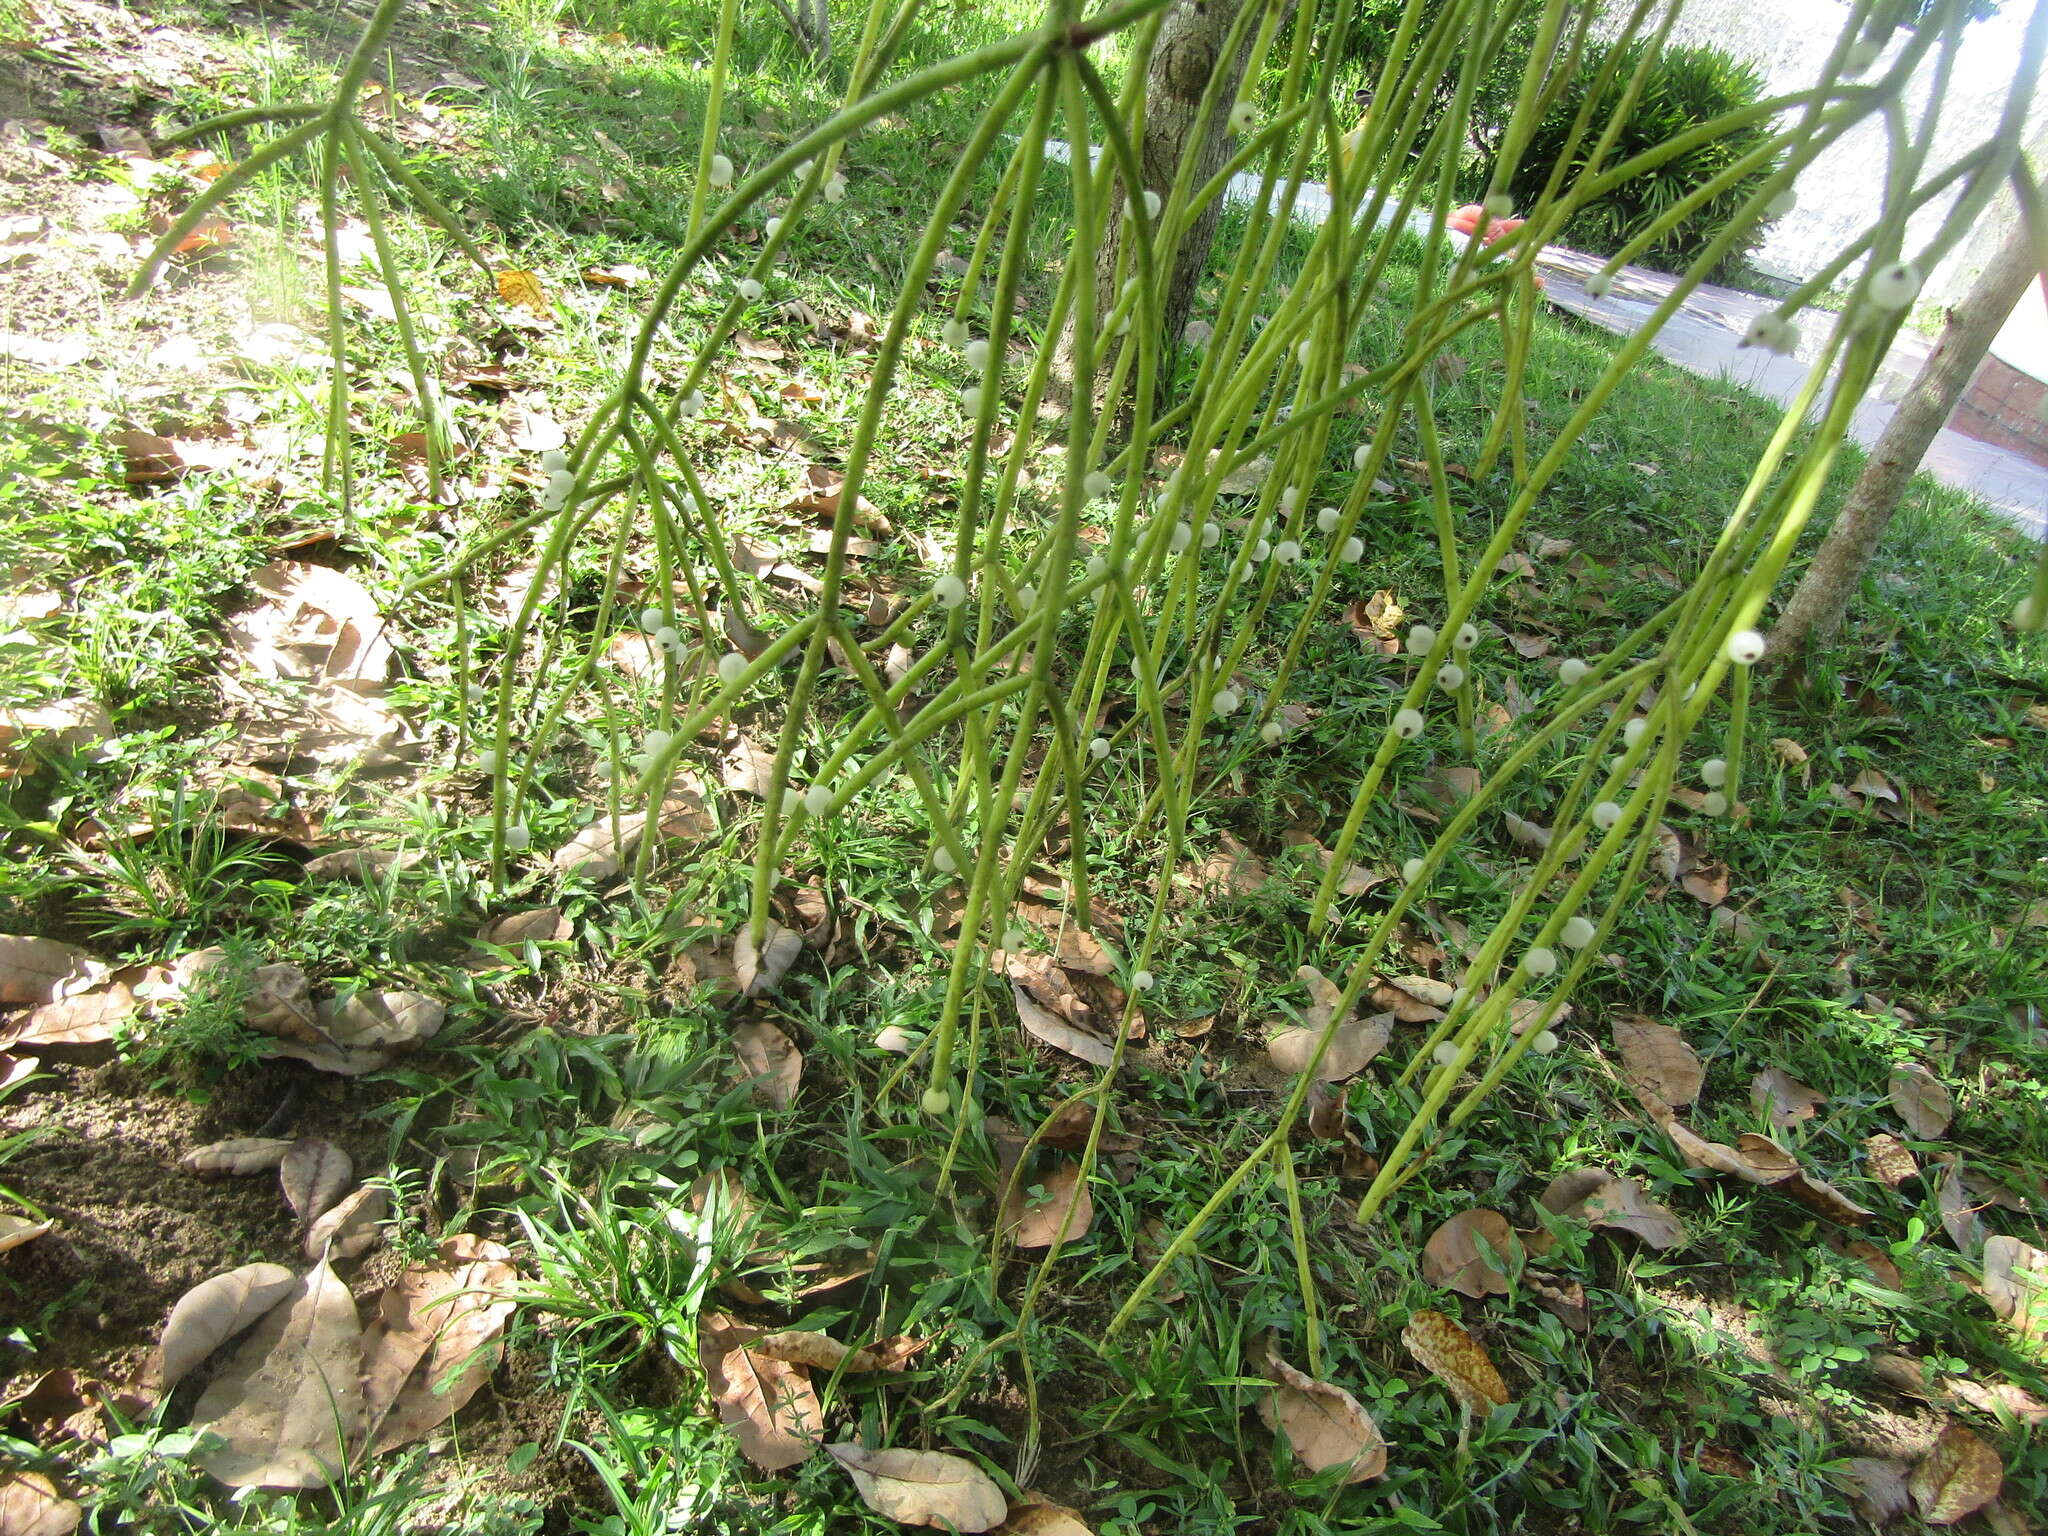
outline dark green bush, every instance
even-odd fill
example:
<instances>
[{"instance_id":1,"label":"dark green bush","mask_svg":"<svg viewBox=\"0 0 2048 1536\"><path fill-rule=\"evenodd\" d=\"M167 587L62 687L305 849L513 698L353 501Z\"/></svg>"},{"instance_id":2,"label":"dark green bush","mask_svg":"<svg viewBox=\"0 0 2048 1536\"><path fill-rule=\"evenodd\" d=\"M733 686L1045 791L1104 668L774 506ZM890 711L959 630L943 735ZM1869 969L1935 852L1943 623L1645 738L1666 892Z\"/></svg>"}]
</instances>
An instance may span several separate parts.
<instances>
[{"instance_id":1,"label":"dark green bush","mask_svg":"<svg viewBox=\"0 0 2048 1536\"><path fill-rule=\"evenodd\" d=\"M1671 47L1657 61L1603 166L1611 169L1685 131L1763 99L1763 78L1746 62L1712 47ZM1764 120L1709 140L1631 180L1575 216L1560 236L1562 244L1594 254L1610 255L1672 207L1765 141L1771 125ZM1604 61L1602 52L1589 48L1581 68L1532 135L1510 187L1518 211L1534 201L1564 150L1572 124ZM1716 196L1654 242L1641 258L1649 266L1676 269L1689 265L1771 172L1765 167ZM1605 87L1591 127L1575 152L1564 186L1571 186L1599 134L1620 101L1640 55L1633 47L1624 54ZM1758 242L1766 225L1760 221L1729 251L1729 260L1739 259Z\"/></svg>"}]
</instances>

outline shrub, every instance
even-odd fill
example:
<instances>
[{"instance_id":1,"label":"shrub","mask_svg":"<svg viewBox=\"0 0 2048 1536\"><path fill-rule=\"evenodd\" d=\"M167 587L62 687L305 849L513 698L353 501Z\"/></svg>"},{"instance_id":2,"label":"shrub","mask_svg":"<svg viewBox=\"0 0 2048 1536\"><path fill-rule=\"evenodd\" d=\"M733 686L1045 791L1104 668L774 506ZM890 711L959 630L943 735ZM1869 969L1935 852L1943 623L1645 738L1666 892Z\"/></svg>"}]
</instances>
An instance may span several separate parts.
<instances>
[{"instance_id":1,"label":"shrub","mask_svg":"<svg viewBox=\"0 0 2048 1536\"><path fill-rule=\"evenodd\" d=\"M1717 48L1668 47L1651 71L1604 164L1609 169L1684 132L1756 103L1763 98L1763 80L1749 64ZM1634 178L1576 214L1562 230L1561 243L1598 255L1611 255L1676 204L1771 138L1772 124L1762 120L1709 140ZM1518 209L1533 204L1566 147L1572 125L1605 60L1605 50L1589 49L1585 65L1566 85L1554 107L1537 126L1509 187ZM1775 161L1703 204L1693 215L1652 243L1641 258L1647 265L1680 269L1691 262L1775 168ZM1617 108L1641 53L1630 47L1609 75L1593 122L1603 124ZM1598 136L1590 131L1574 150L1566 187L1576 177ZM1728 255L1730 263L1755 247L1768 224L1760 220Z\"/></svg>"}]
</instances>

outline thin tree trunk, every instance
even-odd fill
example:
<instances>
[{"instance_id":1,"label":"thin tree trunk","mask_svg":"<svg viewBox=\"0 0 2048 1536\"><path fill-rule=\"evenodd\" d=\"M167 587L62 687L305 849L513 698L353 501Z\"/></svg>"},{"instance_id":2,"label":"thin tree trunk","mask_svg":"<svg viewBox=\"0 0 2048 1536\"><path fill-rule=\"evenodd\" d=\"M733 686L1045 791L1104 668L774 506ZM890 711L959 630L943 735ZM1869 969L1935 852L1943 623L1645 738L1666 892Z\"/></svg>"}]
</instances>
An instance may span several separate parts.
<instances>
[{"instance_id":1,"label":"thin tree trunk","mask_svg":"<svg viewBox=\"0 0 2048 1536\"><path fill-rule=\"evenodd\" d=\"M1251 0L1175 0L1164 15L1148 67L1146 113L1138 155L1145 187L1165 199L1186 156L1195 155L1194 187L1201 186L1220 169L1231 151L1226 117L1244 78L1254 29L1247 27L1241 47L1229 61L1221 60L1223 46L1239 14ZM1169 349L1178 344L1193 308L1196 288L1205 270L1222 208L1220 198L1206 207L1173 248L1154 247L1168 274L1162 309L1161 341ZM1130 194L1119 185L1112 200L1108 226L1096 260L1097 314L1106 313L1117 297L1115 276L1123 229L1123 206ZM1228 68L1221 102L1200 144L1192 143L1199 105L1219 65Z\"/></svg>"},{"instance_id":2,"label":"thin tree trunk","mask_svg":"<svg viewBox=\"0 0 2048 1536\"><path fill-rule=\"evenodd\" d=\"M1966 296L1953 308L1939 338L1903 402L1872 449L1868 461L1770 635L1770 650L1783 661L1830 637L1838 627L1885 530L1921 460L1958 403L1996 335L2042 267L2023 222L1999 248Z\"/></svg>"}]
</instances>

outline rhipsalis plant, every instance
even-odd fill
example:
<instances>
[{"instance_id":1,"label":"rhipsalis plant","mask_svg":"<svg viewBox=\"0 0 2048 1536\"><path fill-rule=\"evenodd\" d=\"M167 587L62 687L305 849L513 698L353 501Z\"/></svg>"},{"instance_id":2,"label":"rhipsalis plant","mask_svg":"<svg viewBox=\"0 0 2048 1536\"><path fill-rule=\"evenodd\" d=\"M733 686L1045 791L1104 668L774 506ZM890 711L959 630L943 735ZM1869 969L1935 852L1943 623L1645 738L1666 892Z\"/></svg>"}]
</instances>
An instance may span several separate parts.
<instances>
[{"instance_id":1,"label":"rhipsalis plant","mask_svg":"<svg viewBox=\"0 0 2048 1536\"><path fill-rule=\"evenodd\" d=\"M1368 1222L1529 1052L1555 1048L1550 1025L1637 900L1672 789L1695 785L1708 818L1739 805L1751 671L1763 656L1763 613L1918 282L2021 168L2015 150L2048 39L2048 5L2035 9L1995 133L1945 162L1901 92L1922 61L1951 59L1967 9L1954 0L1902 32L1898 0L1858 0L1818 82L1619 160L1612 146L1680 6L1646 0L1610 10L1595 39L1592 7L1565 0L1409 0L1361 122L1327 62L1346 57L1346 4L1243 4L1216 57L1252 56L1241 98L1210 81L1188 143L1222 118L1233 150L1220 172L1144 183L1147 68L1168 0L1049 0L1042 23L981 50L907 74L892 64L921 6L872 0L852 49L841 110L745 167L719 149L735 4L727 0L715 42L689 227L602 402L556 462L532 511L472 543L412 591L452 594L488 556L529 545L536 574L478 679L496 690L479 761L491 775L497 866L524 841L530 766L548 757L619 627L652 633L668 662L660 706L638 737L606 740L614 817L659 817L706 729L749 707L781 720L756 825L748 946L771 942L771 900L795 850L892 779L923 806L932 871L958 882L960 919L935 1027L876 1106L915 1101L951 1158L993 1030L1012 1028L1000 959L1028 869L1060 848L1082 923L1099 873L1091 829L1106 775L1136 776L1157 858L1151 909L1130 922L1117 963L1125 1014L1097 1080L1083 1166L1091 1164L1159 953L1193 820L1220 775L1279 748L1307 640L1331 619L1333 585L1379 541L1410 538L1435 554L1440 588L1407 635L1398 691L1372 709L1373 749L1302 922L1311 947L1363 931L1318 1047L1260 1141L1165 1248L1110 1326L1122 1328L1245 1181L1292 1174L1289 1139L1336 1027L1368 991L1398 930L1463 844L1537 775L1560 783L1547 842L1488 932L1474 931L1462 984L1389 1090L1407 1118L1357 1211ZM1809 362L1807 379L1687 588L1605 653L1570 654L1498 760L1392 888L1346 897L1341 886L1395 767L1421 744L1474 761L1496 580L1559 473L1688 294L1786 202L1799 172L1861 124L1889 136L1889 181L1864 230L1747 338ZM736 330L772 290L791 234L863 193L846 151L866 126L972 81L989 103L926 217L876 341L817 586L803 614L770 617L691 458L693 425ZM1752 188L1565 420L1532 426L1523 389L1546 244L1588 203L1738 126L1751 147L1612 258L1591 291L1704 204ZM951 537L918 591L874 609L848 582L862 489L886 448L905 365L937 355L971 430ZM297 153L319 157L329 244L345 196L378 235L380 198L410 199L487 272L494 264L355 108L355 95L401 0L383 0L331 103L202 123L191 135L280 126L166 235L166 243L263 168ZM1474 477L1505 477L1505 506L1476 542L1463 533L1438 432L1436 359L1476 327L1498 332L1505 365ZM1187 231L1223 197L1237 200L1214 305L1178 334L1161 334L1161 292ZM1476 207L1455 206L1473 105L1505 40L1533 22L1535 42ZM1584 66L1583 106L1533 203L1511 207L1529 137ZM590 550L606 575L591 631L541 635L535 617ZM971 195L999 168L956 285L931 281ZM1027 238L1044 203L1065 199L1072 225L1048 283ZM671 328L686 291L723 301L679 367ZM1428 491L1393 518L1380 479L1398 453L1419 461ZM787 199L756 248L733 242L735 224L768 198ZM819 741L814 703L852 689L850 716ZM349 472L338 365L332 463L344 496ZM433 380L408 340L439 475ZM1909 218L1949 195L1938 229L1908 245ZM1838 316L1807 305L1842 282L1854 291ZM650 571L646 602L620 589L628 564ZM1320 188L1330 213L1304 227L1295 208ZM1390 282L1398 253L1418 249L1414 281ZM330 304L337 365L347 332Z\"/></svg>"}]
</instances>

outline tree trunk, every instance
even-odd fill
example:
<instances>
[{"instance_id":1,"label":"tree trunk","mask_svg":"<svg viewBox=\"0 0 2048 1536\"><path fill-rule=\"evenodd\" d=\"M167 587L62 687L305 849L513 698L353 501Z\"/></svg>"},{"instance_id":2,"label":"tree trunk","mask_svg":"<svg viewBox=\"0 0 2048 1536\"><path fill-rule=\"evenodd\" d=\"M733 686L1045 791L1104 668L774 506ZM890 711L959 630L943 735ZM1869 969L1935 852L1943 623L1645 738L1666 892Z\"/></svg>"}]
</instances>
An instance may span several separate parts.
<instances>
[{"instance_id":1,"label":"tree trunk","mask_svg":"<svg viewBox=\"0 0 2048 1536\"><path fill-rule=\"evenodd\" d=\"M1838 627L1903 493L1936 435L1952 413L1997 334L2042 266L2024 223L2018 223L1965 296L1950 312L1943 331L1899 408L1873 448L1865 466L1770 635L1770 649L1783 661L1830 637Z\"/></svg>"},{"instance_id":2,"label":"tree trunk","mask_svg":"<svg viewBox=\"0 0 2048 1536\"><path fill-rule=\"evenodd\" d=\"M1255 29L1248 27L1233 59L1221 60L1224 43L1239 14L1252 0L1175 0L1165 14L1148 67L1146 113L1138 156L1145 187L1165 199L1186 156L1195 155L1194 187L1205 184L1229 157L1228 110L1241 86ZM1206 268L1223 203L1213 200L1171 249L1155 246L1155 255L1168 275L1162 308L1161 344L1169 350L1178 345L1193 308L1196 287ZM1107 227L1096 259L1097 314L1107 313L1117 297L1115 276L1127 191L1119 184L1112 199ZM1192 143L1198 107L1219 64L1228 69L1220 104L1200 144Z\"/></svg>"}]
</instances>

